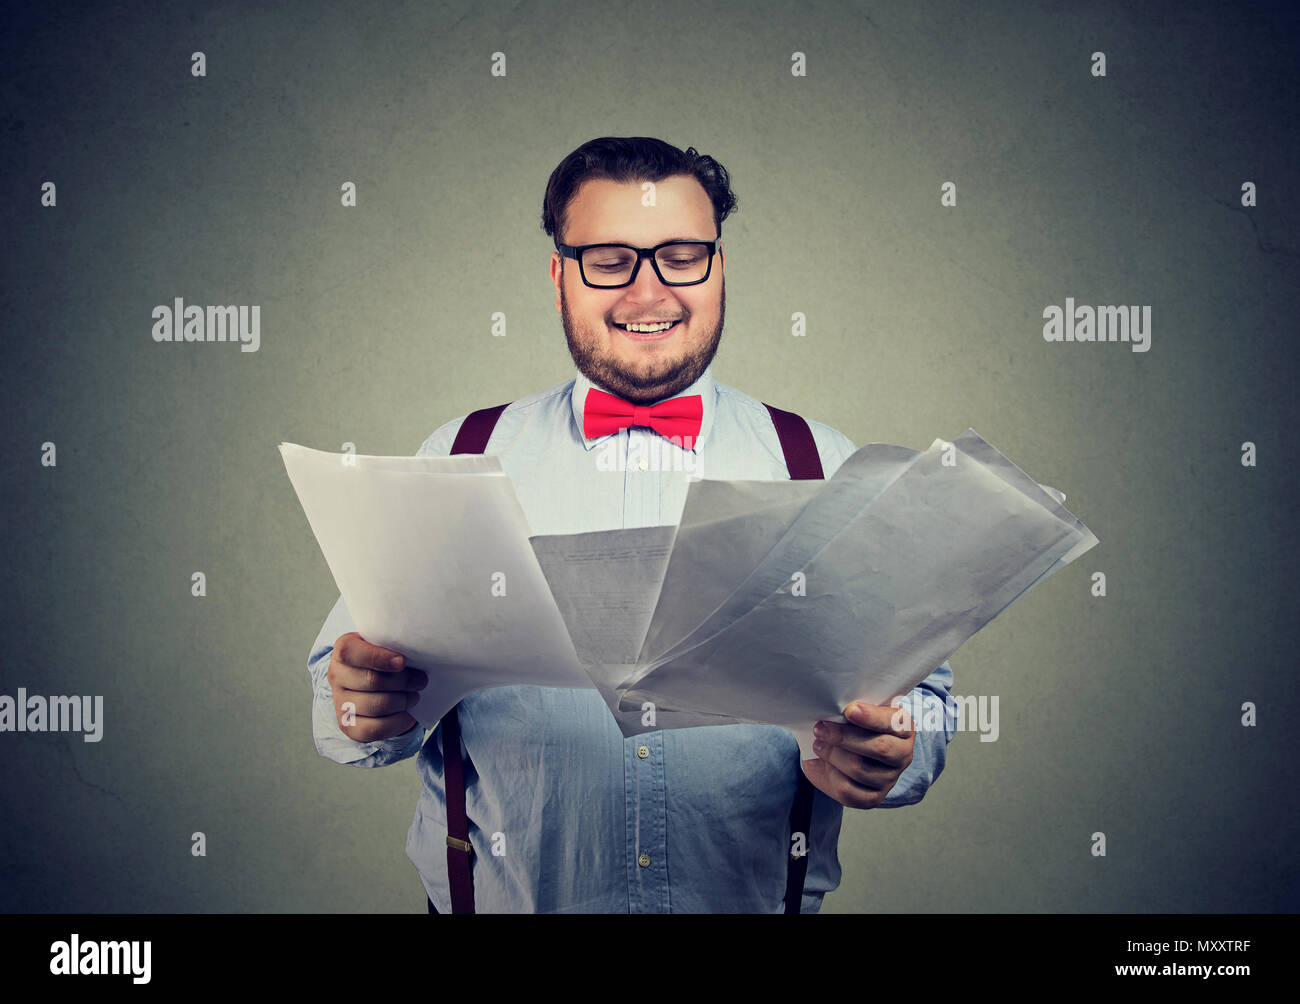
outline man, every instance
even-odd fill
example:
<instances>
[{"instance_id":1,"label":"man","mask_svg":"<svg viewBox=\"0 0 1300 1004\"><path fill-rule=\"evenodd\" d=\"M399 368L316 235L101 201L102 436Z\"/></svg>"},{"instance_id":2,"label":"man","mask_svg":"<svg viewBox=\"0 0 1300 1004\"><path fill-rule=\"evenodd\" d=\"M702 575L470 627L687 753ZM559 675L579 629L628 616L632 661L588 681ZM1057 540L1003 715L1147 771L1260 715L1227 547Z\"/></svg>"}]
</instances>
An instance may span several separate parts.
<instances>
[{"instance_id":1,"label":"man","mask_svg":"<svg viewBox=\"0 0 1300 1004\"><path fill-rule=\"evenodd\" d=\"M518 686L479 690L458 705L473 872L474 909L479 912L777 912L783 908L790 848L791 807L802 771L815 787L801 912L815 912L841 878L836 849L843 807L898 806L918 801L943 768L948 732L894 730L895 707L871 706L846 709L847 724L825 724L816 759L800 763L795 738L781 727L738 724L657 731L624 739L598 691ZM603 138L586 143L563 160L550 177L543 208L543 228L556 242L549 269L570 352L579 371L573 380L513 401L498 417L485 451L501 458L534 533L566 533L677 523L692 472L716 479L786 479L790 475L772 418L762 402L713 380L710 366L722 334L725 298L721 222L736 207L726 170L712 158L650 138ZM443 725L429 739L406 711L428 679L399 655L361 640L340 597L313 646L308 662L314 688L313 722L318 753L343 764L383 766L416 754L423 787L406 849L437 912L450 912ZM648 424L646 406L679 397L697 410L699 428L666 436ZM809 421L826 478L856 447L836 429ZM908 697L915 714L928 701L946 702L953 675L945 662ZM465 416L440 427L421 447L419 456L445 456ZM628 401L632 416L600 427L601 391ZM355 722L340 726L347 701L355 705Z\"/></svg>"}]
</instances>

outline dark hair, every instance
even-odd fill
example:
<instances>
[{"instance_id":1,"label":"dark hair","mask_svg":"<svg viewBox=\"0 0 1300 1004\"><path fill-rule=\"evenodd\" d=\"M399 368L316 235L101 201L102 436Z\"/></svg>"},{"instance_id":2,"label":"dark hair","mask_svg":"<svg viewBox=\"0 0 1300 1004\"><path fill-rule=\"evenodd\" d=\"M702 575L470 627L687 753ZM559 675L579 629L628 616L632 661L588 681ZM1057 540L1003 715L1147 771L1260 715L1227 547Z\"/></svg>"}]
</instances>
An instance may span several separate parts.
<instances>
[{"instance_id":1,"label":"dark hair","mask_svg":"<svg viewBox=\"0 0 1300 1004\"><path fill-rule=\"evenodd\" d=\"M690 175L701 184L713 204L715 227L720 235L722 221L738 207L727 170L712 157L700 154L691 146L684 151L661 140L647 137L604 137L588 141L565 157L551 174L543 201L542 228L560 246L569 205L582 183L590 179L608 179L616 182L639 181L657 182L674 175Z\"/></svg>"}]
</instances>

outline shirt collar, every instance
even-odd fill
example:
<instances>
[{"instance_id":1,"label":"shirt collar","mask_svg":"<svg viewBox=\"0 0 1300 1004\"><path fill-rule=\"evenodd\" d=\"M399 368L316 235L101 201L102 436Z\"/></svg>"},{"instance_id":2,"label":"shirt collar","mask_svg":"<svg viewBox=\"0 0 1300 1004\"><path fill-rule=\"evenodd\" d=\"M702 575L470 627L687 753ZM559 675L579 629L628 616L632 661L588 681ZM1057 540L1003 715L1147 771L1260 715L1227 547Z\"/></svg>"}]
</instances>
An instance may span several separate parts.
<instances>
[{"instance_id":1,"label":"shirt collar","mask_svg":"<svg viewBox=\"0 0 1300 1004\"><path fill-rule=\"evenodd\" d=\"M697 452L707 438L711 429L715 410L716 392L710 364L696 381L671 397L681 397L699 394L702 400L702 414L700 431L691 452ZM586 375L578 370L571 394L571 408L575 423L575 431L578 439L588 451L615 433L611 433L588 440L583 435L583 410L588 390L595 388L609 393L613 393L589 380Z\"/></svg>"}]
</instances>

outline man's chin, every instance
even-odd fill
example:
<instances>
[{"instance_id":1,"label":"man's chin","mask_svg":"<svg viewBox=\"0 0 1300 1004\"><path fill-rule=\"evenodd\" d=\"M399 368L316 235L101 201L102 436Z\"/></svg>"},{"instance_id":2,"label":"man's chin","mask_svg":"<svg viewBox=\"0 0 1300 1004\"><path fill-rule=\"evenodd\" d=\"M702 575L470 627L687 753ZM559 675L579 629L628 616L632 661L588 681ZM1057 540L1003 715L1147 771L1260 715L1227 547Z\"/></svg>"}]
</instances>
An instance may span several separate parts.
<instances>
[{"instance_id":1,"label":"man's chin","mask_svg":"<svg viewBox=\"0 0 1300 1004\"><path fill-rule=\"evenodd\" d=\"M682 345L677 335L658 342L633 343L619 330L618 337L596 349L596 339L582 341L574 338L571 328L566 324L565 332L571 354L579 368L593 383L634 404L649 404L675 396L692 383L704 372L716 352L721 331L719 326L710 346L703 352L689 345Z\"/></svg>"},{"instance_id":2,"label":"man's chin","mask_svg":"<svg viewBox=\"0 0 1300 1004\"><path fill-rule=\"evenodd\" d=\"M607 358L596 361L588 376L614 393L634 403L650 403L672 395L698 378L696 361L690 355L681 358L668 361L658 360L648 363L645 359L627 361Z\"/></svg>"},{"instance_id":3,"label":"man's chin","mask_svg":"<svg viewBox=\"0 0 1300 1004\"><path fill-rule=\"evenodd\" d=\"M644 390L650 390L662 384L677 379L691 364L690 357L667 358L657 353L654 358L648 359L643 356L632 359L618 358L606 361L606 369L614 369L626 383Z\"/></svg>"}]
</instances>

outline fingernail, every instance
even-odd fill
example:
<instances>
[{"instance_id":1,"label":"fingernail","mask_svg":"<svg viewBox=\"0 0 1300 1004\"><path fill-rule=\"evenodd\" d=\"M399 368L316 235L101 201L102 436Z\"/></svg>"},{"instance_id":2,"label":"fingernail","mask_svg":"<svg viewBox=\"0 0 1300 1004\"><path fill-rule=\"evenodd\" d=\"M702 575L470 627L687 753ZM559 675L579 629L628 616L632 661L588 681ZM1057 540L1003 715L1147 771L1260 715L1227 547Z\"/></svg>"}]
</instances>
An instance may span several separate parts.
<instances>
[{"instance_id":1,"label":"fingernail","mask_svg":"<svg viewBox=\"0 0 1300 1004\"><path fill-rule=\"evenodd\" d=\"M420 675L416 689L421 690L425 689L429 683L429 678L427 673L420 671Z\"/></svg>"},{"instance_id":2,"label":"fingernail","mask_svg":"<svg viewBox=\"0 0 1300 1004\"><path fill-rule=\"evenodd\" d=\"M814 752L820 755L826 750L826 744L819 740L814 742L813 747Z\"/></svg>"},{"instance_id":3,"label":"fingernail","mask_svg":"<svg viewBox=\"0 0 1300 1004\"><path fill-rule=\"evenodd\" d=\"M825 726L820 722L819 722L814 725L813 731L816 738L821 739L826 738L827 730Z\"/></svg>"},{"instance_id":4,"label":"fingernail","mask_svg":"<svg viewBox=\"0 0 1300 1004\"><path fill-rule=\"evenodd\" d=\"M403 658L400 656L395 656L390 659L390 664L393 669L398 670L402 669L403 665Z\"/></svg>"}]
</instances>

